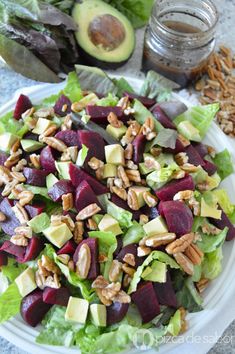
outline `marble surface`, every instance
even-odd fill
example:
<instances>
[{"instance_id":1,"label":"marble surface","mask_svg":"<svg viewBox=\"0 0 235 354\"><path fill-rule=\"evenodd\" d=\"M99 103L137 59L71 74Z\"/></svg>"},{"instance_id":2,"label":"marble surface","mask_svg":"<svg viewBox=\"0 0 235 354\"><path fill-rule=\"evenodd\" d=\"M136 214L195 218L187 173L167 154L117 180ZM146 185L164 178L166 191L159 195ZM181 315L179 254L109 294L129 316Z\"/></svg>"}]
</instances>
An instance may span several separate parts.
<instances>
[{"instance_id":1,"label":"marble surface","mask_svg":"<svg viewBox=\"0 0 235 354\"><path fill-rule=\"evenodd\" d=\"M235 0L214 0L220 14L220 17L218 25L217 38L217 45L222 43L231 47L231 48L235 48L235 26L234 22L235 16ZM8 101L13 95L14 91L22 87L38 84L37 82L25 78L20 75L15 73L0 61L0 105ZM208 354L235 354L235 321L233 321L215 344ZM126 64L115 72L121 73L132 72L139 70L141 63L142 52L143 34L143 30L138 30L136 33L137 45L134 54L127 64ZM28 354L24 351L19 349L7 341L0 337L0 354Z\"/></svg>"}]
</instances>

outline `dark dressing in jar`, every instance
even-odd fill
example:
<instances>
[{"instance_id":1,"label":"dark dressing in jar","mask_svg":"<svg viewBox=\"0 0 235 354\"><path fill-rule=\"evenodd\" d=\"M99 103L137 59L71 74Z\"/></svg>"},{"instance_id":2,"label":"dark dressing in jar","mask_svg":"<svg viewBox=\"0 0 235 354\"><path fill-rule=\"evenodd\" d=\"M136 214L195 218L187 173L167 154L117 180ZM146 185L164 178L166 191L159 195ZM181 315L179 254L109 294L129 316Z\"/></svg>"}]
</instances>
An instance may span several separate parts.
<instances>
[{"instance_id":1,"label":"dark dressing in jar","mask_svg":"<svg viewBox=\"0 0 235 354\"><path fill-rule=\"evenodd\" d=\"M154 5L149 25L146 30L142 66L142 71L154 70L176 82L182 87L186 87L187 85L201 76L205 69L209 58L213 51L215 43L214 34L218 16L216 8L210 0L159 0Z\"/></svg>"}]
</instances>

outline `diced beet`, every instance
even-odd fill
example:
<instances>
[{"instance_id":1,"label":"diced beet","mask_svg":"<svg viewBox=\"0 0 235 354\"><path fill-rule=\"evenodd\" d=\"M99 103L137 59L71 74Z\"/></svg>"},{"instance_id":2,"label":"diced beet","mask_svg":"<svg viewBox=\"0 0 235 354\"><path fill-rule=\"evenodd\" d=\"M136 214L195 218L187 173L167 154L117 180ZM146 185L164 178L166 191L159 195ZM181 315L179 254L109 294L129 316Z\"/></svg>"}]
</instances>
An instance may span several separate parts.
<instances>
[{"instance_id":1,"label":"diced beet","mask_svg":"<svg viewBox=\"0 0 235 354\"><path fill-rule=\"evenodd\" d=\"M147 323L154 319L160 312L160 308L156 294L152 282L145 282L138 287L137 291L134 292L131 296L131 297L133 301L136 305L139 311L142 318L142 323Z\"/></svg>"},{"instance_id":2,"label":"diced beet","mask_svg":"<svg viewBox=\"0 0 235 354\"><path fill-rule=\"evenodd\" d=\"M191 145L188 146L184 149L186 150L184 150L188 157L188 161L189 163L195 165L193 166L197 166L201 165L203 167L205 163L204 162L200 155L195 148Z\"/></svg>"},{"instance_id":3,"label":"diced beet","mask_svg":"<svg viewBox=\"0 0 235 354\"><path fill-rule=\"evenodd\" d=\"M86 108L86 110L87 114L91 116L91 120L98 124L107 124L107 117L112 111L118 118L122 118L123 116L123 111L121 107L115 106L117 107L102 106L88 105Z\"/></svg>"},{"instance_id":4,"label":"diced beet","mask_svg":"<svg viewBox=\"0 0 235 354\"><path fill-rule=\"evenodd\" d=\"M36 203L32 205L25 205L24 207L26 210L31 219L40 214L44 211L45 207L45 204L43 202L40 202Z\"/></svg>"},{"instance_id":5,"label":"diced beet","mask_svg":"<svg viewBox=\"0 0 235 354\"><path fill-rule=\"evenodd\" d=\"M142 212L141 209L136 211L134 211L131 209L129 207L127 203L127 202L120 198L115 194L111 194L111 201L116 205L121 208L126 210L132 213L134 221L135 220L139 220L139 218Z\"/></svg>"},{"instance_id":6,"label":"diced beet","mask_svg":"<svg viewBox=\"0 0 235 354\"><path fill-rule=\"evenodd\" d=\"M54 108L55 115L56 114L60 116L63 117L70 113L71 111L71 103L70 99L66 96L62 94L58 99L55 104L53 108ZM67 109L64 109L65 108Z\"/></svg>"},{"instance_id":7,"label":"diced beet","mask_svg":"<svg viewBox=\"0 0 235 354\"><path fill-rule=\"evenodd\" d=\"M76 188L83 180L86 180L88 182L90 186L93 190L96 195L99 195L104 194L108 192L108 188L86 172L82 169L71 163L69 167L69 172L72 183Z\"/></svg>"},{"instance_id":8,"label":"diced beet","mask_svg":"<svg viewBox=\"0 0 235 354\"><path fill-rule=\"evenodd\" d=\"M135 257L135 267L137 267L143 263L143 257L138 257L137 254L137 244L129 244L121 249L117 256L117 258L120 262L124 262L124 258L126 254L130 253L131 254Z\"/></svg>"},{"instance_id":9,"label":"diced beet","mask_svg":"<svg viewBox=\"0 0 235 354\"><path fill-rule=\"evenodd\" d=\"M160 305L163 305L173 307L177 307L177 301L174 289L173 288L169 272L168 270L167 275L167 279L165 283L154 282L153 285Z\"/></svg>"},{"instance_id":10,"label":"diced beet","mask_svg":"<svg viewBox=\"0 0 235 354\"><path fill-rule=\"evenodd\" d=\"M21 94L18 99L16 103L16 104L13 116L14 116L14 118L18 120L20 119L22 114L32 107L32 104L29 98L26 96L22 94Z\"/></svg>"},{"instance_id":11,"label":"diced beet","mask_svg":"<svg viewBox=\"0 0 235 354\"><path fill-rule=\"evenodd\" d=\"M62 179L57 182L48 190L48 194L51 198L52 200L56 202L61 201L62 196L65 194L72 193L74 192L74 188L71 181L70 180Z\"/></svg>"},{"instance_id":12,"label":"diced beet","mask_svg":"<svg viewBox=\"0 0 235 354\"><path fill-rule=\"evenodd\" d=\"M107 311L107 325L111 325L119 322L124 318L128 310L130 304L126 303L115 302L111 305L106 307Z\"/></svg>"},{"instance_id":13,"label":"diced beet","mask_svg":"<svg viewBox=\"0 0 235 354\"><path fill-rule=\"evenodd\" d=\"M204 160L204 164L203 169L207 172L209 176L212 176L217 170L217 166L213 163L207 160Z\"/></svg>"},{"instance_id":14,"label":"diced beet","mask_svg":"<svg viewBox=\"0 0 235 354\"><path fill-rule=\"evenodd\" d=\"M72 211L69 211L63 210L62 215L64 216L69 215L74 222L76 221L76 215L78 214Z\"/></svg>"},{"instance_id":15,"label":"diced beet","mask_svg":"<svg viewBox=\"0 0 235 354\"><path fill-rule=\"evenodd\" d=\"M78 212L80 211L87 206L93 203L95 203L99 206L99 202L95 194L88 183L84 179L84 181L80 183L76 189L75 202L75 206Z\"/></svg>"},{"instance_id":16,"label":"diced beet","mask_svg":"<svg viewBox=\"0 0 235 354\"><path fill-rule=\"evenodd\" d=\"M21 303L21 314L26 323L33 327L37 326L43 319L46 314L50 309L52 305L50 304L46 304L43 300L43 291L36 289L38 290L36 290L25 297L23 299Z\"/></svg>"},{"instance_id":17,"label":"diced beet","mask_svg":"<svg viewBox=\"0 0 235 354\"><path fill-rule=\"evenodd\" d=\"M99 270L98 253L98 239L96 238L86 238L88 239L84 239L82 242L81 241L77 247L73 257L73 259L75 263L76 264L78 260L78 256L79 252L80 249L83 244L87 244L89 246L91 254L91 264L89 272L87 278L88 279L92 280L96 278L99 274Z\"/></svg>"},{"instance_id":18,"label":"diced beet","mask_svg":"<svg viewBox=\"0 0 235 354\"><path fill-rule=\"evenodd\" d=\"M9 155L3 152L0 152L0 165L3 166L4 166L5 161L6 161L9 156Z\"/></svg>"},{"instance_id":19,"label":"diced beet","mask_svg":"<svg viewBox=\"0 0 235 354\"><path fill-rule=\"evenodd\" d=\"M117 242L117 246L116 249L113 254L113 256L115 259L121 250L123 246L122 236L120 235L116 237Z\"/></svg>"},{"instance_id":20,"label":"diced beet","mask_svg":"<svg viewBox=\"0 0 235 354\"><path fill-rule=\"evenodd\" d=\"M0 251L0 266L3 266L8 264L8 260L7 253L3 252L5 251Z\"/></svg>"},{"instance_id":21,"label":"diced beet","mask_svg":"<svg viewBox=\"0 0 235 354\"><path fill-rule=\"evenodd\" d=\"M163 127L170 129L176 129L176 127L174 123L172 121L163 111L160 107L159 105L155 105L151 111L155 118L161 123Z\"/></svg>"},{"instance_id":22,"label":"diced beet","mask_svg":"<svg viewBox=\"0 0 235 354\"><path fill-rule=\"evenodd\" d=\"M70 294L69 290L65 287L60 287L62 288L57 289L46 287L43 292L43 302L49 304L63 306L67 306L69 300Z\"/></svg>"},{"instance_id":23,"label":"diced beet","mask_svg":"<svg viewBox=\"0 0 235 354\"><path fill-rule=\"evenodd\" d=\"M180 201L166 201L162 202L162 211L166 220L169 232L175 233L178 237L183 235L191 232L193 223L193 216L191 211L188 206L184 203Z\"/></svg>"},{"instance_id":24,"label":"diced beet","mask_svg":"<svg viewBox=\"0 0 235 354\"><path fill-rule=\"evenodd\" d=\"M135 99L139 100L146 108L149 108L153 106L156 102L156 100L152 98L150 98L143 96L138 95L133 93L125 92L124 91L124 96L128 97L130 100L131 101Z\"/></svg>"},{"instance_id":25,"label":"diced beet","mask_svg":"<svg viewBox=\"0 0 235 354\"><path fill-rule=\"evenodd\" d=\"M88 149L88 151L86 159L84 163L84 168L90 170L90 168L88 164L88 162L92 157L96 157L98 159L102 161L104 161L105 157L104 150L105 144L103 139L98 133L90 131L84 130L78 130L77 135L78 135L78 139L80 146L85 145Z\"/></svg>"},{"instance_id":26,"label":"diced beet","mask_svg":"<svg viewBox=\"0 0 235 354\"><path fill-rule=\"evenodd\" d=\"M192 145L194 148L202 158L203 160L204 158L208 153L208 149L206 145L202 143L200 143L192 142Z\"/></svg>"},{"instance_id":27,"label":"diced beet","mask_svg":"<svg viewBox=\"0 0 235 354\"><path fill-rule=\"evenodd\" d=\"M133 147L133 160L135 164L139 164L143 159L144 150L145 150L146 139L144 135L142 134L141 134L137 136L136 137L132 143Z\"/></svg>"},{"instance_id":28,"label":"diced beet","mask_svg":"<svg viewBox=\"0 0 235 354\"><path fill-rule=\"evenodd\" d=\"M0 210L6 217L6 219L2 222L0 224L3 231L5 233L10 236L14 234L14 231L16 227L20 226L20 223L15 214L13 210L12 211L13 202L6 198L5 198L1 201L0 206Z\"/></svg>"},{"instance_id":29,"label":"diced beet","mask_svg":"<svg viewBox=\"0 0 235 354\"><path fill-rule=\"evenodd\" d=\"M66 254L73 255L76 249L77 245L73 240L70 240L58 251L57 252L58 255L62 254Z\"/></svg>"},{"instance_id":30,"label":"diced beet","mask_svg":"<svg viewBox=\"0 0 235 354\"><path fill-rule=\"evenodd\" d=\"M193 179L190 175L178 180L173 180L168 183L156 191L155 192L157 196L159 199L164 201L171 200L173 199L174 195L180 191L187 190L195 190L195 185Z\"/></svg>"},{"instance_id":31,"label":"diced beet","mask_svg":"<svg viewBox=\"0 0 235 354\"><path fill-rule=\"evenodd\" d=\"M44 247L44 243L43 240L35 236L30 239L23 258L21 257L17 257L17 261L20 263L24 263L35 259L40 253Z\"/></svg>"},{"instance_id":32,"label":"diced beet","mask_svg":"<svg viewBox=\"0 0 235 354\"><path fill-rule=\"evenodd\" d=\"M45 187L46 183L46 176L48 175L48 171L40 170L27 167L26 166L23 170L23 173L26 179L26 183L30 185L42 187Z\"/></svg>"},{"instance_id":33,"label":"diced beet","mask_svg":"<svg viewBox=\"0 0 235 354\"><path fill-rule=\"evenodd\" d=\"M179 139L176 139L176 144L174 149L170 148L163 148L163 151L169 153L178 154L176 153L183 152L185 148L185 147Z\"/></svg>"},{"instance_id":34,"label":"diced beet","mask_svg":"<svg viewBox=\"0 0 235 354\"><path fill-rule=\"evenodd\" d=\"M5 241L2 245L0 249L0 251L3 251L7 253L15 256L22 259L23 258L25 253L26 247L16 245L9 241Z\"/></svg>"},{"instance_id":35,"label":"diced beet","mask_svg":"<svg viewBox=\"0 0 235 354\"><path fill-rule=\"evenodd\" d=\"M218 228L222 230L226 227L228 227L228 232L226 237L226 241L229 241L235 238L235 228L234 226L229 219L226 214L221 207L222 213L220 221L219 219L210 218L210 222Z\"/></svg>"},{"instance_id":36,"label":"diced beet","mask_svg":"<svg viewBox=\"0 0 235 354\"><path fill-rule=\"evenodd\" d=\"M163 208L164 201L160 201L158 205L158 211L161 216L164 217Z\"/></svg>"},{"instance_id":37,"label":"diced beet","mask_svg":"<svg viewBox=\"0 0 235 354\"><path fill-rule=\"evenodd\" d=\"M77 131L71 130L62 130L64 131L60 131L54 136L64 142L67 146L79 146L77 147L81 148L81 145L80 145L77 133Z\"/></svg>"},{"instance_id":38,"label":"diced beet","mask_svg":"<svg viewBox=\"0 0 235 354\"><path fill-rule=\"evenodd\" d=\"M55 153L53 149L49 146L45 146L47 147L43 148L40 154L40 163L41 167L49 173L54 173L58 170L56 170L55 161Z\"/></svg>"}]
</instances>

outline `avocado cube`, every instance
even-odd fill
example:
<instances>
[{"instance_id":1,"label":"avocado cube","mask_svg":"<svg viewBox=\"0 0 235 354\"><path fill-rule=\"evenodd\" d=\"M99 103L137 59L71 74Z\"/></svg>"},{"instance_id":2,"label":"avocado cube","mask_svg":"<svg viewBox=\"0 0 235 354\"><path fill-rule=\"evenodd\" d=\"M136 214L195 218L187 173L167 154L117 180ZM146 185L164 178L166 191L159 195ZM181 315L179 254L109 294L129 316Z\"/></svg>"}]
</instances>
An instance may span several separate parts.
<instances>
[{"instance_id":1,"label":"avocado cube","mask_svg":"<svg viewBox=\"0 0 235 354\"><path fill-rule=\"evenodd\" d=\"M5 151L3 152L8 152L16 141L19 139L18 137L8 132L6 132L0 135L0 150Z\"/></svg>"},{"instance_id":2,"label":"avocado cube","mask_svg":"<svg viewBox=\"0 0 235 354\"><path fill-rule=\"evenodd\" d=\"M124 125L123 125L119 128L114 127L110 124L108 125L107 125L106 129L107 133L114 137L115 139L119 140L121 139L124 134L125 136L126 130L127 132L127 127Z\"/></svg>"},{"instance_id":3,"label":"avocado cube","mask_svg":"<svg viewBox=\"0 0 235 354\"><path fill-rule=\"evenodd\" d=\"M90 311L91 319L95 326L105 327L107 323L107 313L106 306L102 304L91 304L90 307Z\"/></svg>"},{"instance_id":4,"label":"avocado cube","mask_svg":"<svg viewBox=\"0 0 235 354\"><path fill-rule=\"evenodd\" d=\"M65 320L68 321L85 324L88 312L89 307L89 303L87 300L70 296L68 304L66 309L65 316Z\"/></svg>"},{"instance_id":5,"label":"avocado cube","mask_svg":"<svg viewBox=\"0 0 235 354\"><path fill-rule=\"evenodd\" d=\"M221 219L222 211L217 209L217 206L211 206L206 203L203 197L201 200L201 216L204 217L210 217L216 219Z\"/></svg>"},{"instance_id":6,"label":"avocado cube","mask_svg":"<svg viewBox=\"0 0 235 354\"><path fill-rule=\"evenodd\" d=\"M165 263L156 260L152 262L151 266L147 267L144 271L141 276L144 280L162 283L165 283L166 281L167 267Z\"/></svg>"},{"instance_id":7,"label":"avocado cube","mask_svg":"<svg viewBox=\"0 0 235 354\"><path fill-rule=\"evenodd\" d=\"M68 227L65 223L62 223L62 224L55 226L50 225L50 226L43 231L44 234L47 239L53 244L57 247L60 248L69 240L73 237L73 235Z\"/></svg>"},{"instance_id":8,"label":"avocado cube","mask_svg":"<svg viewBox=\"0 0 235 354\"><path fill-rule=\"evenodd\" d=\"M107 214L105 214L98 225L99 230L101 231L108 232L112 232L115 236L118 235L122 234L122 231L119 225L118 221L111 216Z\"/></svg>"},{"instance_id":9,"label":"avocado cube","mask_svg":"<svg viewBox=\"0 0 235 354\"><path fill-rule=\"evenodd\" d=\"M133 191L134 191L137 197L138 203L139 208L143 207L146 204L144 199L143 197L143 193L149 191L150 189L151 188L140 186L136 186L129 188L129 189Z\"/></svg>"},{"instance_id":10,"label":"avocado cube","mask_svg":"<svg viewBox=\"0 0 235 354\"><path fill-rule=\"evenodd\" d=\"M38 134L39 135L44 133L53 123L52 121L44 118L39 118L37 121L36 125L34 129L31 131L35 134Z\"/></svg>"},{"instance_id":11,"label":"avocado cube","mask_svg":"<svg viewBox=\"0 0 235 354\"><path fill-rule=\"evenodd\" d=\"M147 236L152 236L158 234L165 233L169 232L168 231L166 224L164 220L161 216L158 216L144 225L143 224L143 228Z\"/></svg>"},{"instance_id":12,"label":"avocado cube","mask_svg":"<svg viewBox=\"0 0 235 354\"><path fill-rule=\"evenodd\" d=\"M94 93L92 92L90 93L82 98L83 99L79 100L79 105L80 103L81 107L85 107L89 104L95 104L99 99L97 95Z\"/></svg>"},{"instance_id":13,"label":"avocado cube","mask_svg":"<svg viewBox=\"0 0 235 354\"><path fill-rule=\"evenodd\" d=\"M106 178L112 177L116 177L117 175L117 166L113 164L108 163L104 165L103 176L104 180Z\"/></svg>"},{"instance_id":14,"label":"avocado cube","mask_svg":"<svg viewBox=\"0 0 235 354\"><path fill-rule=\"evenodd\" d=\"M56 176L52 173L50 173L46 178L46 185L47 189L50 189L54 184L58 182L58 180Z\"/></svg>"},{"instance_id":15,"label":"avocado cube","mask_svg":"<svg viewBox=\"0 0 235 354\"><path fill-rule=\"evenodd\" d=\"M140 163L139 164L139 170L142 175L146 175L154 171L154 168L148 169L150 168L147 168L144 162Z\"/></svg>"},{"instance_id":16,"label":"avocado cube","mask_svg":"<svg viewBox=\"0 0 235 354\"><path fill-rule=\"evenodd\" d=\"M42 143L34 140L28 139L22 139L21 141L21 145L24 151L29 152L33 152L37 150L42 148L45 145Z\"/></svg>"},{"instance_id":17,"label":"avocado cube","mask_svg":"<svg viewBox=\"0 0 235 354\"><path fill-rule=\"evenodd\" d=\"M30 226L33 232L38 233L44 232L42 231L46 229L50 226L50 219L48 215L44 212L38 215L37 215L33 218L27 222L28 226Z\"/></svg>"},{"instance_id":18,"label":"avocado cube","mask_svg":"<svg viewBox=\"0 0 235 354\"><path fill-rule=\"evenodd\" d=\"M191 122L187 120L188 121L183 121L180 123L179 124L177 128L180 134L182 134L186 139L194 141L199 142L202 140L200 135L200 131L198 129L193 126Z\"/></svg>"},{"instance_id":19,"label":"avocado cube","mask_svg":"<svg viewBox=\"0 0 235 354\"><path fill-rule=\"evenodd\" d=\"M105 152L106 162L111 164L120 165L124 165L125 163L124 154L124 150L122 146L118 144L113 144L105 146Z\"/></svg>"},{"instance_id":20,"label":"avocado cube","mask_svg":"<svg viewBox=\"0 0 235 354\"><path fill-rule=\"evenodd\" d=\"M37 288L37 285L35 279L35 274L32 268L27 268L24 272L19 275L15 280L17 286L22 297L24 297L30 293Z\"/></svg>"},{"instance_id":21,"label":"avocado cube","mask_svg":"<svg viewBox=\"0 0 235 354\"><path fill-rule=\"evenodd\" d=\"M55 165L58 172L60 176L64 179L70 179L69 168L70 162L61 162L55 161Z\"/></svg>"}]
</instances>

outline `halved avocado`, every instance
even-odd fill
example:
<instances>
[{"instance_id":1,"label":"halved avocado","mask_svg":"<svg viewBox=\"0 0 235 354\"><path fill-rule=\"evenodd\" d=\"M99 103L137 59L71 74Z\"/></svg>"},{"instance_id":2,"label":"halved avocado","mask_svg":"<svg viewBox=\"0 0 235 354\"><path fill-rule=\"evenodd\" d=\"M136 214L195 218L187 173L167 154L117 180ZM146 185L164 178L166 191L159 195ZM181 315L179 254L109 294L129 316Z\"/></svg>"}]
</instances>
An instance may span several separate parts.
<instances>
[{"instance_id":1,"label":"halved avocado","mask_svg":"<svg viewBox=\"0 0 235 354\"><path fill-rule=\"evenodd\" d=\"M128 19L116 9L101 0L87 0L74 6L72 17L78 25L78 29L75 35L79 46L82 51L83 57L90 63L105 68L115 68L120 66L128 60L134 50L135 44L135 34L132 26Z\"/></svg>"}]
</instances>

